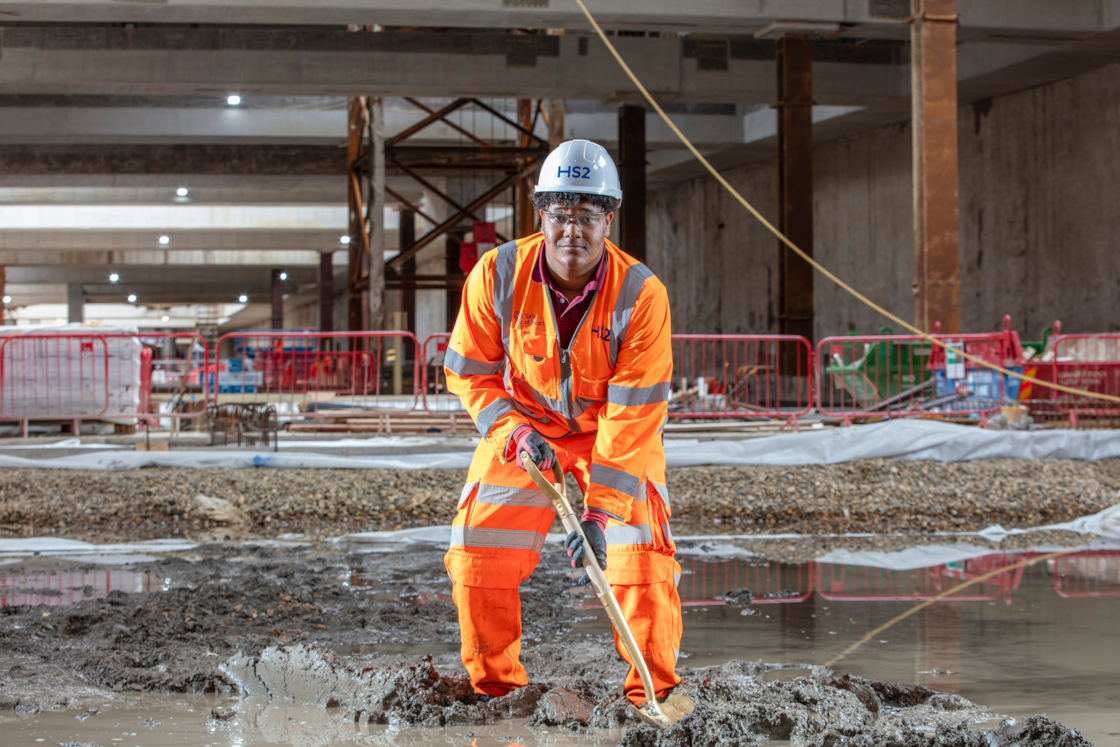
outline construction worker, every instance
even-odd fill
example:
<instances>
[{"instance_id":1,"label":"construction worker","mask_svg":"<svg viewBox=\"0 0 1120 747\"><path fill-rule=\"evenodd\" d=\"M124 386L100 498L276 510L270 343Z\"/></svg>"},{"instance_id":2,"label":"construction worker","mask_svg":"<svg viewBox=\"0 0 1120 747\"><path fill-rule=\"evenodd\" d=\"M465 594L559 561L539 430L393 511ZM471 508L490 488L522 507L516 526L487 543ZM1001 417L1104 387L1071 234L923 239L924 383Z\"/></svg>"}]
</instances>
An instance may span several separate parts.
<instances>
[{"instance_id":1,"label":"construction worker","mask_svg":"<svg viewBox=\"0 0 1120 747\"><path fill-rule=\"evenodd\" d=\"M542 232L497 247L482 257L469 275L445 360L448 390L458 395L482 434L460 498L446 564L459 614L462 658L476 692L484 699L500 696L527 683L527 675L519 660L521 631L519 585L532 574L555 516L550 503L525 471L519 454L525 451L546 475L555 461L576 478L585 498L581 523L589 549L573 531L565 542L573 567L581 568L588 548L603 567L649 666L658 699L681 681L675 670L683 627L677 585L681 576L670 531L663 442L672 369L669 308L665 288L650 270L606 239L622 195L616 167L604 148L587 140L565 141L546 158L533 197ZM628 699L640 707L648 696L633 665L623 685ZM615 633L616 650L630 662Z\"/></svg>"}]
</instances>

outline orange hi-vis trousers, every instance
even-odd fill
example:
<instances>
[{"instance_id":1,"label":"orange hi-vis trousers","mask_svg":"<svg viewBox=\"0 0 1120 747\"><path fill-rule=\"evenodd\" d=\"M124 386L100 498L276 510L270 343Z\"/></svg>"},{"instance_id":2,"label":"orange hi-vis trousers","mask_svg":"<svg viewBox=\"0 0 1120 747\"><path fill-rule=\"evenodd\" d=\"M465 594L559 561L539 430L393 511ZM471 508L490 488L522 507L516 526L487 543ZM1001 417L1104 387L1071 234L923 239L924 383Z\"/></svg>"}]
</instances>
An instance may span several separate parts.
<instances>
[{"instance_id":1,"label":"orange hi-vis trousers","mask_svg":"<svg viewBox=\"0 0 1120 747\"><path fill-rule=\"evenodd\" d=\"M499 696L528 683L527 673L519 661L521 630L519 585L533 573L556 515L548 499L513 461L501 465L488 442L482 440L476 450L453 524L451 546L444 560L453 584L453 598L459 613L462 660L476 692ZM608 544L606 574L649 667L658 698L681 681L675 670L682 633L681 605L677 590L681 572L668 524L670 513L664 487L643 476L630 519L625 525L611 518L604 533ZM574 474L582 491L587 491L595 433L574 436L551 443L565 472ZM638 706L648 699L636 670L631 666L624 685L627 697ZM659 441L648 461L659 467L647 470L650 475L664 475L664 453ZM622 658L631 663L615 632L615 646Z\"/></svg>"}]
</instances>

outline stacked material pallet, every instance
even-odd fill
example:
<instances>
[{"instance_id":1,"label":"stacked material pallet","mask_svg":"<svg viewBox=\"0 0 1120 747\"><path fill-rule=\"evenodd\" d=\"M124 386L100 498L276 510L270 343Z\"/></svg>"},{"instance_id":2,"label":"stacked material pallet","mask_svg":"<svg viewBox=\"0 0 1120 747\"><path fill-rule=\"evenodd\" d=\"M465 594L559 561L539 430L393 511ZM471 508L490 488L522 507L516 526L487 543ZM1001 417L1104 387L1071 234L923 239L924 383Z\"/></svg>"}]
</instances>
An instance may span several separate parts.
<instances>
[{"instance_id":1,"label":"stacked material pallet","mask_svg":"<svg viewBox=\"0 0 1120 747\"><path fill-rule=\"evenodd\" d=\"M359 417L348 417L342 422L321 422L309 421L288 423L285 428L291 432L364 432L389 434L446 433L455 434L472 430L474 425L465 414L434 415L423 411L398 411L373 412Z\"/></svg>"},{"instance_id":2,"label":"stacked material pallet","mask_svg":"<svg viewBox=\"0 0 1120 747\"><path fill-rule=\"evenodd\" d=\"M118 421L135 418L140 402L142 345L134 329L68 326L0 327L0 417L8 419L46 420L54 419L95 418Z\"/></svg>"}]
</instances>

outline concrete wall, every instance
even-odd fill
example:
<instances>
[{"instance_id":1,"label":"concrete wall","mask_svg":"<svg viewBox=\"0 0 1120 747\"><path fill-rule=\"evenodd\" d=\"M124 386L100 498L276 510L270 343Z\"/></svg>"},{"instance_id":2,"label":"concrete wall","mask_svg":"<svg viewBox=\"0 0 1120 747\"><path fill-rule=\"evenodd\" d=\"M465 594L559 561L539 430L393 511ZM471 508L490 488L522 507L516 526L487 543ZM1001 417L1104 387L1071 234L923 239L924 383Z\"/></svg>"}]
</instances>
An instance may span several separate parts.
<instances>
[{"instance_id":1,"label":"concrete wall","mask_svg":"<svg viewBox=\"0 0 1120 747\"><path fill-rule=\"evenodd\" d=\"M1057 318L1067 331L1113 331L1120 328L1115 299L1120 288L1120 252L1115 251L1120 223L1120 68L1117 64L1073 79L960 109L961 319L965 331L994 330L1004 314L1011 314L1014 326L1030 340ZM675 332L764 333L777 331L777 242L709 177L654 190L649 198L648 264L669 285ZM838 275L905 320L913 319L913 270L911 138L909 125L897 125L857 137L818 145L814 158L814 256ZM818 275L814 287L817 337L854 330L869 334L888 322ZM729 171L724 175L770 220L776 213L776 161L765 161Z\"/></svg>"}]
</instances>

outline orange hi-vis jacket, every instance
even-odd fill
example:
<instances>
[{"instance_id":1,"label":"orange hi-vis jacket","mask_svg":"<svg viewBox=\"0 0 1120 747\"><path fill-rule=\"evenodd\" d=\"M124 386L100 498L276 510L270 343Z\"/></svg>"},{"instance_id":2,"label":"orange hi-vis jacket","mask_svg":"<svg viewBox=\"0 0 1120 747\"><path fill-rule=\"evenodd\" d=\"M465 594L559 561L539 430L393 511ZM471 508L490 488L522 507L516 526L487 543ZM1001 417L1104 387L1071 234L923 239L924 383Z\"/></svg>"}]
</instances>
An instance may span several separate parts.
<instances>
[{"instance_id":1,"label":"orange hi-vis jacket","mask_svg":"<svg viewBox=\"0 0 1120 747\"><path fill-rule=\"evenodd\" d=\"M632 502L647 478L664 495L664 460L647 465L652 448L659 446L667 416L672 368L670 315L666 289L648 268L608 241L605 249L607 269L603 283L567 349L560 349L550 288L531 279L539 251L545 251L542 233L488 251L471 272L463 294L463 305L445 356L447 388L459 397L501 463L505 463L510 436L517 427L527 423L553 442L577 434L596 433L585 505L606 512L624 525L630 518Z\"/></svg>"}]
</instances>

